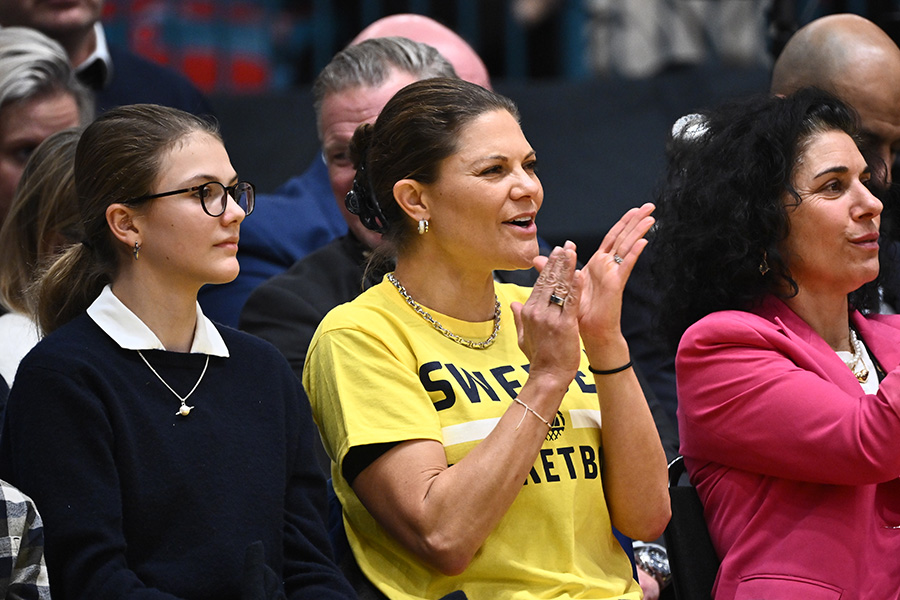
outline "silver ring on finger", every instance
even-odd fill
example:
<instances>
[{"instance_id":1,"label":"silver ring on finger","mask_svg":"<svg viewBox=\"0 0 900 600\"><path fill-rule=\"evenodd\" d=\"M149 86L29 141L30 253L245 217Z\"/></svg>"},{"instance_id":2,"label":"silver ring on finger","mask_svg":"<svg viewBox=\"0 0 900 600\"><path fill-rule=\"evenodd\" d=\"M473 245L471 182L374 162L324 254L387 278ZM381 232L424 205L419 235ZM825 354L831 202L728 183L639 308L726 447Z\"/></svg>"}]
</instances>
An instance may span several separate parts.
<instances>
[{"instance_id":1,"label":"silver ring on finger","mask_svg":"<svg viewBox=\"0 0 900 600\"><path fill-rule=\"evenodd\" d=\"M561 309L565 305L566 297L561 297L554 293L550 295L549 300L550 304L558 305Z\"/></svg>"},{"instance_id":2,"label":"silver ring on finger","mask_svg":"<svg viewBox=\"0 0 900 600\"><path fill-rule=\"evenodd\" d=\"M614 254L613 258L614 262L618 264L622 264L624 260L622 257L617 254Z\"/></svg>"}]
</instances>

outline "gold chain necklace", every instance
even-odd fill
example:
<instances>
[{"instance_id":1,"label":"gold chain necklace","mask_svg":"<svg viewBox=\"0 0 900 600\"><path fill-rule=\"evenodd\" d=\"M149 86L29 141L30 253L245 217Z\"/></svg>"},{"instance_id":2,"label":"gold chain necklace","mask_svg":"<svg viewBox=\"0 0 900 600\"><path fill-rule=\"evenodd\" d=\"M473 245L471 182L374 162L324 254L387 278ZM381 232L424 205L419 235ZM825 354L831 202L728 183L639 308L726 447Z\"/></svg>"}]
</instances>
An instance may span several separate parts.
<instances>
[{"instance_id":1,"label":"gold chain necklace","mask_svg":"<svg viewBox=\"0 0 900 600\"><path fill-rule=\"evenodd\" d=\"M495 293L495 309L493 319L493 330L490 336L486 340L479 342L464 338L450 331L437 321L418 303L410 296L406 290L395 277L393 273L389 273L387 277L401 295L406 301L423 319L432 324L434 328L445 336L459 344L472 349L482 350L487 348L493 344L500 330L501 310L499 301Z\"/></svg>"},{"instance_id":2,"label":"gold chain necklace","mask_svg":"<svg viewBox=\"0 0 900 600\"><path fill-rule=\"evenodd\" d=\"M183 397L176 392L162 377L144 356L140 350L136 350L144 362L156 376L165 386L172 393L180 400L181 404L179 411L175 413L178 416L188 416L190 412L194 407L186 404L187 399L191 396L198 387L203 379L207 370L209 362L209 355L206 355L206 359L205 364L200 376L194 386L187 395Z\"/></svg>"}]
</instances>

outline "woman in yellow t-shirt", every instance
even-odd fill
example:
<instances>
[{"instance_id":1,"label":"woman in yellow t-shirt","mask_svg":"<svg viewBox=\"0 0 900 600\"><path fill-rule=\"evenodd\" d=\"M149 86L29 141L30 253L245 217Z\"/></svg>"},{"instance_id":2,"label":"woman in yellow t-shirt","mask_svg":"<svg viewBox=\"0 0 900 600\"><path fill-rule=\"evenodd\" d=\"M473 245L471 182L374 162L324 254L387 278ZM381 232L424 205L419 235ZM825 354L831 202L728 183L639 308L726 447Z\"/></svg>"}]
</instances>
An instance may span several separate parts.
<instances>
[{"instance_id":1,"label":"woman in yellow t-shirt","mask_svg":"<svg viewBox=\"0 0 900 600\"><path fill-rule=\"evenodd\" d=\"M471 598L641 598L626 555L611 532L613 527L635 539L656 539L669 519L665 456L619 327L622 288L646 242L642 238L653 222L650 204L630 211L612 228L583 270L577 270L574 243L555 248L548 258L539 257L535 218L544 197L535 169L537 157L520 129L516 107L509 99L462 80L438 78L409 84L390 100L374 124L358 127L351 145L358 172L346 204L369 227L384 237L372 260L396 259L396 267L381 283L327 315L311 344L303 379L333 464L334 485L342 506L350 545L363 572L388 598L433 599L460 589ZM494 282L492 271L534 267L542 271L533 290Z\"/></svg>"}]
</instances>

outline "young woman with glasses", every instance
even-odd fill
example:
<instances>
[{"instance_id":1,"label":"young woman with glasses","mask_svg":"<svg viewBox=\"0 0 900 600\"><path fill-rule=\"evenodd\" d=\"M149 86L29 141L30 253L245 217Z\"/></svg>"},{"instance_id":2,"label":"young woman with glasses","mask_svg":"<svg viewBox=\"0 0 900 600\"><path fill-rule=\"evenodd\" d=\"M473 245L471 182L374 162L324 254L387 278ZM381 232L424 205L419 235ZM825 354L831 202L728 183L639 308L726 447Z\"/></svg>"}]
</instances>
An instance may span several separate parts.
<instances>
[{"instance_id":1,"label":"young woman with glasses","mask_svg":"<svg viewBox=\"0 0 900 600\"><path fill-rule=\"evenodd\" d=\"M0 451L2 474L32 496L43 512L52 596L59 598L276 598L346 598L355 596L332 562L324 524L324 481L315 464L310 410L299 401L297 379L275 348L250 336L212 323L202 313L196 299L200 286L228 282L238 274L237 249L241 221L254 209L254 186L239 180L214 126L182 111L150 105L136 105L110 110L85 130L75 152L74 174L85 237L62 253L38 282L37 318L46 336L21 363L7 410Z\"/></svg>"}]
</instances>

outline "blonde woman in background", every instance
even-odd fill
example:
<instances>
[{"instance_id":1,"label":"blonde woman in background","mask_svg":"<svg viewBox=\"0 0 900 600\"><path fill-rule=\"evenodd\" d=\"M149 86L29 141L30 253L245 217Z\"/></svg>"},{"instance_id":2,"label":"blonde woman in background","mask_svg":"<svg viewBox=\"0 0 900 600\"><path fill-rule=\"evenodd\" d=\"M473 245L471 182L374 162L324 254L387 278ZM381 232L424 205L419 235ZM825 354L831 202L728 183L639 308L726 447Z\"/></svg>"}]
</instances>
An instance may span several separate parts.
<instances>
[{"instance_id":1,"label":"blonde woman in background","mask_svg":"<svg viewBox=\"0 0 900 600\"><path fill-rule=\"evenodd\" d=\"M57 132L46 139L31 156L24 170L6 220L0 233L0 301L8 312L0 317L0 374L11 386L20 360L39 341L38 328L32 317L36 310L34 298L29 293L38 275L41 265L66 245L76 243L81 239L80 213L78 207L73 178L73 160L81 129L72 128Z\"/></svg>"}]
</instances>

